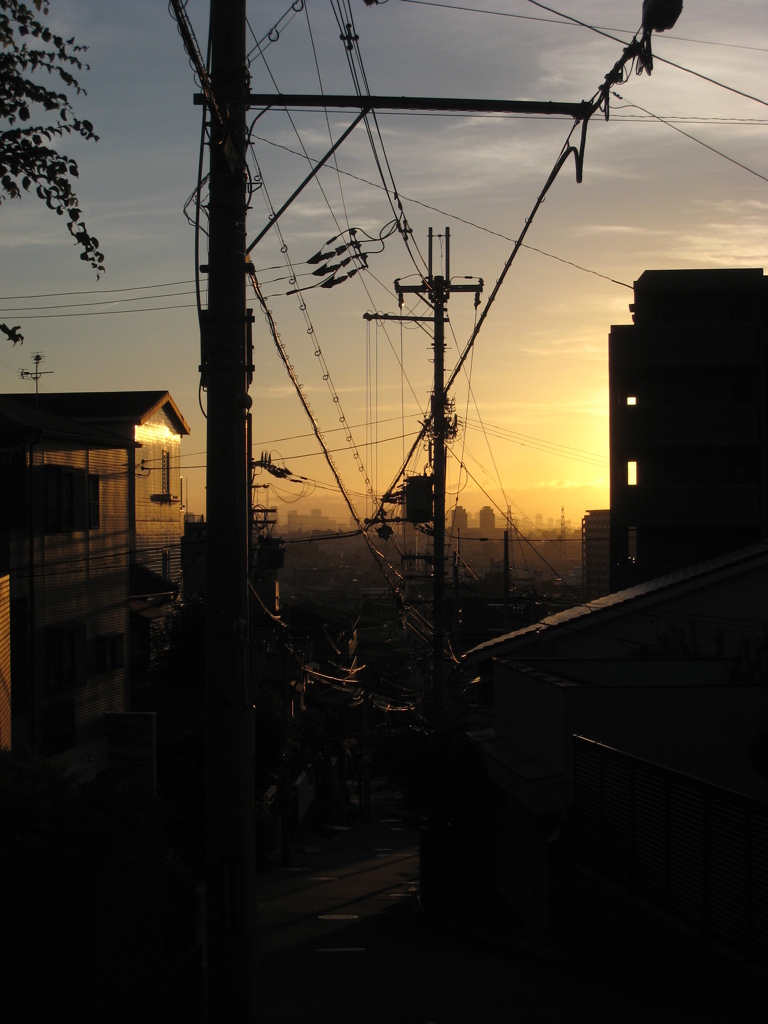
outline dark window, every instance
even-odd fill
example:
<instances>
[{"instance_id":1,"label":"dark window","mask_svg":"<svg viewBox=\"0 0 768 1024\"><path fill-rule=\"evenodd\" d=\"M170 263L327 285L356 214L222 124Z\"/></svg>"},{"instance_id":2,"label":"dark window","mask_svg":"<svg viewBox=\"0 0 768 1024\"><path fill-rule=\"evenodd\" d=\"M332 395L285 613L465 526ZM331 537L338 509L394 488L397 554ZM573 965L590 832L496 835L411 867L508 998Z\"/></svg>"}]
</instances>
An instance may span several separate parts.
<instances>
[{"instance_id":1,"label":"dark window","mask_svg":"<svg viewBox=\"0 0 768 1024\"><path fill-rule=\"evenodd\" d=\"M96 668L98 673L109 672L121 669L124 664L124 640L123 635L99 636L96 641Z\"/></svg>"},{"instance_id":2,"label":"dark window","mask_svg":"<svg viewBox=\"0 0 768 1024\"><path fill-rule=\"evenodd\" d=\"M99 486L99 475L88 474L83 471L56 466L47 466L45 477L45 523L47 532L82 531L100 526Z\"/></svg>"},{"instance_id":3,"label":"dark window","mask_svg":"<svg viewBox=\"0 0 768 1024\"><path fill-rule=\"evenodd\" d=\"M69 626L50 627L46 632L46 658L47 682L49 690L58 690L63 688L84 685L86 681L86 628L83 623Z\"/></svg>"}]
</instances>

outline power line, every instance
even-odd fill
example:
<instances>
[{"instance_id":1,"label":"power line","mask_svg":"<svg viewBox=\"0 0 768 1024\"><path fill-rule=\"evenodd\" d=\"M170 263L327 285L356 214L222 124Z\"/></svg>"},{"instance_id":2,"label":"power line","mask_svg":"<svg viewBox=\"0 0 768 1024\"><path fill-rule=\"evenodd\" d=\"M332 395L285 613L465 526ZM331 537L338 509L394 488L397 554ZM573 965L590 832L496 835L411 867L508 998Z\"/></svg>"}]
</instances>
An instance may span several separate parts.
<instances>
[{"instance_id":1,"label":"power line","mask_svg":"<svg viewBox=\"0 0 768 1024\"><path fill-rule=\"evenodd\" d=\"M471 14L478 14L558 25L571 28L582 27L593 28L607 32L620 32L631 35L631 30L623 28L617 28L605 26L585 26L570 20L563 20L488 9L469 7L463 5L446 3L435 0L400 0L400 2L448 9ZM675 33L667 37L678 42L743 49L759 52L768 52L768 48L754 46L743 44L728 43L723 41L699 39L681 36ZM562 14L561 19L568 17Z\"/></svg>"},{"instance_id":2,"label":"power line","mask_svg":"<svg viewBox=\"0 0 768 1024\"><path fill-rule=\"evenodd\" d=\"M6 307L1 311L4 313L23 313L24 310L30 308L38 308L44 310L52 310L76 308L80 308L85 306L114 305L121 303L142 301L146 301L147 296L140 295L134 297L105 300L98 299L87 302L68 303L56 304L50 306L34 307L20 306L22 307ZM170 292L157 296L157 298L165 298L180 297L186 295L197 294L193 291L186 291L184 292ZM151 309L155 307L147 307Z\"/></svg>"},{"instance_id":3,"label":"power line","mask_svg":"<svg viewBox=\"0 0 768 1024\"><path fill-rule=\"evenodd\" d=\"M764 181L768 182L768 177L740 162L698 138L684 131L675 124L646 110L638 105L630 102L629 105L640 111L659 122L666 125L680 134L722 158ZM613 95L622 102L626 102L622 96L614 91Z\"/></svg>"},{"instance_id":4,"label":"power line","mask_svg":"<svg viewBox=\"0 0 768 1024\"><path fill-rule=\"evenodd\" d=\"M34 319L76 317L112 315L130 314L182 309L191 309L196 308L196 303L186 303L181 304L153 307L146 307L138 309L106 310L95 310L82 312L35 314L24 314L24 319Z\"/></svg>"},{"instance_id":5,"label":"power line","mask_svg":"<svg viewBox=\"0 0 768 1024\"><path fill-rule=\"evenodd\" d=\"M194 284L194 280L183 280L147 285L139 285L121 288L103 289L90 289L77 291L69 290L65 292L45 293L38 293L25 295L5 296L0 296L0 302L28 299L51 298L76 295L89 295L101 293L112 294L130 291L140 291L154 289L175 287L183 285Z\"/></svg>"},{"instance_id":6,"label":"power line","mask_svg":"<svg viewBox=\"0 0 768 1024\"><path fill-rule=\"evenodd\" d=\"M704 74L657 55L654 55L654 60L666 64L710 83L718 87L768 107L768 101L762 99L731 86ZM595 26L593 26L574 17L563 13L536 0L526 0L532 5L556 14L573 22L578 25L616 42L623 43L624 41Z\"/></svg>"},{"instance_id":7,"label":"power line","mask_svg":"<svg viewBox=\"0 0 768 1024\"><path fill-rule=\"evenodd\" d=\"M455 221L492 235L506 241L515 243L515 239L498 231L457 215L453 213L401 193L400 197L405 201L440 214ZM570 266L582 272L590 274L622 287L632 290L633 285L620 281L609 276L526 243L523 243L521 247L538 253L546 257ZM261 136L253 136L259 141L285 151L295 156L303 156L291 148ZM377 189L383 189L382 185L348 171L338 172Z\"/></svg>"}]
</instances>

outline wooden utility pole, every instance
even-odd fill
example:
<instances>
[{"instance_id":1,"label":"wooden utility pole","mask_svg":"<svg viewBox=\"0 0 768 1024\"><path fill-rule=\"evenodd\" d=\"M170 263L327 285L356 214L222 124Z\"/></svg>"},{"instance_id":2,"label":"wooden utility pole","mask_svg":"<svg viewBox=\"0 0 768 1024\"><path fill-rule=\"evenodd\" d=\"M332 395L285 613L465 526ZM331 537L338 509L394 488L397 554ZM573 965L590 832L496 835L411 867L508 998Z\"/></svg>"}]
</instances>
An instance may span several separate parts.
<instances>
[{"instance_id":1,"label":"wooden utility pole","mask_svg":"<svg viewBox=\"0 0 768 1024\"><path fill-rule=\"evenodd\" d=\"M247 433L249 360L246 305L246 175L245 150L248 83L245 55L246 0L211 0L211 82L214 98L207 100L210 134L209 264L202 269L208 273L208 308L203 321L201 372L207 388L207 504L206 745L206 940L208 1022L236 1023L255 1020L256 949L254 799L255 716L249 662L248 553L250 482L246 437Z\"/></svg>"}]
</instances>

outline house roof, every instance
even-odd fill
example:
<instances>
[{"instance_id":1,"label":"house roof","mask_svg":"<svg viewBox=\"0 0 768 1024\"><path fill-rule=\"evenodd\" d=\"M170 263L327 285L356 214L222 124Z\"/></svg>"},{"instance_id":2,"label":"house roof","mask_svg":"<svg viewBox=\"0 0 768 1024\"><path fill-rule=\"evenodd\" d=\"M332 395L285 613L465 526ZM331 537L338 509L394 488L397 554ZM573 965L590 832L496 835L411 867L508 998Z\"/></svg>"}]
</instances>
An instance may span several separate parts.
<instances>
[{"instance_id":1,"label":"house roof","mask_svg":"<svg viewBox=\"0 0 768 1024\"><path fill-rule=\"evenodd\" d=\"M563 629L572 634L573 630L590 629L603 622L636 608L654 604L675 595L702 588L717 579L721 579L753 569L768 567L768 540L677 571L632 587L559 612L531 625L484 642L464 653L462 661L471 664L509 655L542 639L545 632L548 639L553 638Z\"/></svg>"},{"instance_id":2,"label":"house roof","mask_svg":"<svg viewBox=\"0 0 768 1024\"><path fill-rule=\"evenodd\" d=\"M144 424L159 410L164 409L180 435L189 435L190 429L169 392L158 391L79 392L6 395L2 397L84 423Z\"/></svg>"},{"instance_id":3,"label":"house roof","mask_svg":"<svg viewBox=\"0 0 768 1024\"><path fill-rule=\"evenodd\" d=\"M69 442L93 448L132 448L137 446L134 442L91 425L69 419L46 409L37 408L28 402L17 402L17 397L27 398L36 396L0 396L0 444L15 446L33 441L37 442L46 438Z\"/></svg>"}]
</instances>

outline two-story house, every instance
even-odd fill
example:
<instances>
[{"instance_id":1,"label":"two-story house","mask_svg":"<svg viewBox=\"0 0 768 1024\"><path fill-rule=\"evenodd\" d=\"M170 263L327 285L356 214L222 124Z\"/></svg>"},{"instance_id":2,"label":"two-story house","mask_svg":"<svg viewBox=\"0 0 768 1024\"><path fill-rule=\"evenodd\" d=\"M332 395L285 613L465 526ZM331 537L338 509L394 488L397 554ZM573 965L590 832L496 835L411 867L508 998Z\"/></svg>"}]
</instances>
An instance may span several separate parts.
<instances>
[{"instance_id":1,"label":"two-story house","mask_svg":"<svg viewBox=\"0 0 768 1024\"><path fill-rule=\"evenodd\" d=\"M140 685L148 670L154 634L172 600L178 595L181 585L181 542L184 508L181 471L181 441L189 432L189 428L169 391L48 393L5 396L28 406L106 431L130 442L128 484L131 621L130 640L131 685Z\"/></svg>"},{"instance_id":2,"label":"two-story house","mask_svg":"<svg viewBox=\"0 0 768 1024\"><path fill-rule=\"evenodd\" d=\"M130 547L129 487L135 442L3 396L0 400L0 746L60 758L84 780L104 769L108 761L107 715L128 710L129 559Z\"/></svg>"}]
</instances>

